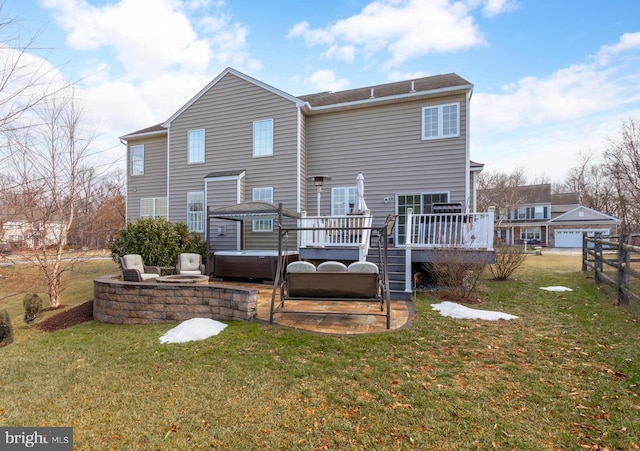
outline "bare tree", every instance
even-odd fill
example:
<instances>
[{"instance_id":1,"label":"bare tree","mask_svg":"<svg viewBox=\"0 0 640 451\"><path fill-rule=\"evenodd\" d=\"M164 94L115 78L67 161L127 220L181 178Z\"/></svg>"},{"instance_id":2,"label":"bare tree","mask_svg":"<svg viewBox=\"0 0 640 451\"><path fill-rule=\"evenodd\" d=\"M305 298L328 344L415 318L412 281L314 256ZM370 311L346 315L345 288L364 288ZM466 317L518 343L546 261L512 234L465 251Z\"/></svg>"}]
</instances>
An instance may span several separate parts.
<instances>
[{"instance_id":1,"label":"bare tree","mask_svg":"<svg viewBox=\"0 0 640 451\"><path fill-rule=\"evenodd\" d=\"M70 229L68 240L69 244L81 248L107 248L115 238L118 232L126 226L125 199L124 188L125 184L124 175L121 171L115 171L102 176L97 175L95 168L89 168L80 172L79 191L76 213L77 217Z\"/></svg>"},{"instance_id":2,"label":"bare tree","mask_svg":"<svg viewBox=\"0 0 640 451\"><path fill-rule=\"evenodd\" d=\"M75 263L75 259L66 260L65 251L69 232L75 220L82 178L88 169L83 167L94 138L81 128L82 110L70 89L67 96L60 96L41 102L38 108L34 108L27 126L17 128L7 135L7 144L4 154L5 179L13 181L11 189L3 193L2 204L13 212L13 223L22 225L22 248L20 252L20 259L36 264L44 278L51 307L61 306L62 274Z\"/></svg>"},{"instance_id":3,"label":"bare tree","mask_svg":"<svg viewBox=\"0 0 640 451\"><path fill-rule=\"evenodd\" d=\"M618 139L608 139L607 147L603 155L604 163L604 170L611 184L613 194L618 210L618 216L622 221L622 231L635 231L640 225L640 122L632 119L623 123Z\"/></svg>"},{"instance_id":4,"label":"bare tree","mask_svg":"<svg viewBox=\"0 0 640 451\"><path fill-rule=\"evenodd\" d=\"M3 8L4 4L0 2L0 135L24 126L23 116L45 100L65 90L70 84L59 79L59 70L42 59L34 55L36 50L44 50L35 47L37 35L29 35L24 39L19 20L6 16Z\"/></svg>"},{"instance_id":5,"label":"bare tree","mask_svg":"<svg viewBox=\"0 0 640 451\"><path fill-rule=\"evenodd\" d=\"M483 172L479 174L478 179L477 193L478 199L478 211L486 211L490 207L495 207L496 211L504 213L507 209L516 207L522 202L521 193L517 187L527 185L527 178L523 168L517 168L510 173L494 172ZM500 214L497 214L496 220L500 221Z\"/></svg>"},{"instance_id":6,"label":"bare tree","mask_svg":"<svg viewBox=\"0 0 640 451\"><path fill-rule=\"evenodd\" d=\"M589 208L614 216L618 216L618 210L613 190L613 186L602 164L598 163L594 154L581 154L578 166L570 169L567 177L561 188L566 192L574 192L578 194L580 204Z\"/></svg>"}]
</instances>

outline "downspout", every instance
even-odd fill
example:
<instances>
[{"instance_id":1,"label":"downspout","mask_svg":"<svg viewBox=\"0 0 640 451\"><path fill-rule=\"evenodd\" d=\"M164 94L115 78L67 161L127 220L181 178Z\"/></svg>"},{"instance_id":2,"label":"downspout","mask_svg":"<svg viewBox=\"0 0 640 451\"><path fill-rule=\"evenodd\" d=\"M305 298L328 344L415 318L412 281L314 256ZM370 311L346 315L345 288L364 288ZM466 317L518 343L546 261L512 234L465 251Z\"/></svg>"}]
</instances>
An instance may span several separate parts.
<instances>
[{"instance_id":1,"label":"downspout","mask_svg":"<svg viewBox=\"0 0 640 451\"><path fill-rule=\"evenodd\" d=\"M128 213L128 196L129 188L128 184L129 164L128 154L129 150L128 146L128 142L123 140L122 138L119 138L121 144L125 145L125 151L126 149L125 156L126 154L125 159L126 159L125 164L127 179L127 183L125 195L125 224L127 220L128 221L129 216Z\"/></svg>"},{"instance_id":2,"label":"downspout","mask_svg":"<svg viewBox=\"0 0 640 451\"><path fill-rule=\"evenodd\" d=\"M170 220L170 152L171 132L171 128L170 124L167 128L167 178L166 185L167 207L167 219Z\"/></svg>"},{"instance_id":3,"label":"downspout","mask_svg":"<svg viewBox=\"0 0 640 451\"><path fill-rule=\"evenodd\" d=\"M466 100L466 122L465 133L466 137L465 144L465 165L466 169L465 174L465 202L467 213L469 213L470 197L471 193L470 192L470 102L472 95L472 88L470 88L467 95ZM474 208L475 211L475 205Z\"/></svg>"}]
</instances>

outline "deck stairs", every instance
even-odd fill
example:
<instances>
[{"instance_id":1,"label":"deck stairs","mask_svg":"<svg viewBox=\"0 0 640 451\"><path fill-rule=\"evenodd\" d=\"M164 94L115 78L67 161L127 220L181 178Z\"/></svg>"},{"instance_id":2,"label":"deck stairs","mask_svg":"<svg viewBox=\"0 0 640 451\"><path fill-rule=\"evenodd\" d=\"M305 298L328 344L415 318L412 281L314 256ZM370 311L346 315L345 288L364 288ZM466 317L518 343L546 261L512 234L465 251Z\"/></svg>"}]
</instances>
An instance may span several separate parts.
<instances>
[{"instance_id":1,"label":"deck stairs","mask_svg":"<svg viewBox=\"0 0 640 451\"><path fill-rule=\"evenodd\" d=\"M388 272L389 284L391 295L391 299L396 300L412 300L412 292L405 292L405 250L402 248L388 247ZM377 249L373 248L369 252L367 256L367 260L378 265L380 268L381 264Z\"/></svg>"}]
</instances>

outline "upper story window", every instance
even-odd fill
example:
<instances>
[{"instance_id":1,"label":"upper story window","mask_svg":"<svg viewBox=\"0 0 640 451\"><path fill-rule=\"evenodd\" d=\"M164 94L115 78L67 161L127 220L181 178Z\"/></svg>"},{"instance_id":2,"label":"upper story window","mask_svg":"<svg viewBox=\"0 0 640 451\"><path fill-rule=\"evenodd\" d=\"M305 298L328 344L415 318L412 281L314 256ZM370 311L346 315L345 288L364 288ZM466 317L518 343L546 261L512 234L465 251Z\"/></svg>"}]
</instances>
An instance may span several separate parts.
<instances>
[{"instance_id":1,"label":"upper story window","mask_svg":"<svg viewBox=\"0 0 640 451\"><path fill-rule=\"evenodd\" d=\"M256 121L253 124L253 157L273 156L273 119L266 120Z\"/></svg>"},{"instance_id":2,"label":"upper story window","mask_svg":"<svg viewBox=\"0 0 640 451\"><path fill-rule=\"evenodd\" d=\"M144 175L144 145L135 145L130 147L130 175L134 176L137 175Z\"/></svg>"},{"instance_id":3,"label":"upper story window","mask_svg":"<svg viewBox=\"0 0 640 451\"><path fill-rule=\"evenodd\" d=\"M201 233L204 231L204 192L187 192L187 224L189 231Z\"/></svg>"},{"instance_id":4,"label":"upper story window","mask_svg":"<svg viewBox=\"0 0 640 451\"><path fill-rule=\"evenodd\" d=\"M356 186L352 187L336 187L332 188L331 199L331 214L336 216L343 215L354 212L357 194Z\"/></svg>"},{"instance_id":5,"label":"upper story window","mask_svg":"<svg viewBox=\"0 0 640 451\"><path fill-rule=\"evenodd\" d=\"M140 218L156 218L160 217L167 218L167 197L161 197L159 198L145 198L141 199L140 208Z\"/></svg>"},{"instance_id":6,"label":"upper story window","mask_svg":"<svg viewBox=\"0 0 640 451\"><path fill-rule=\"evenodd\" d=\"M265 187L263 188L253 188L252 193L252 201L262 201L266 202L273 203L273 187ZM273 232L273 220L253 220L252 223L252 230L255 232Z\"/></svg>"},{"instance_id":7,"label":"upper story window","mask_svg":"<svg viewBox=\"0 0 640 451\"><path fill-rule=\"evenodd\" d=\"M188 163L203 163L205 160L205 133L204 129L197 129L188 131Z\"/></svg>"},{"instance_id":8,"label":"upper story window","mask_svg":"<svg viewBox=\"0 0 640 451\"><path fill-rule=\"evenodd\" d=\"M440 105L429 107L423 107L422 112L422 139L424 140L453 137L457 137L460 135L459 124L459 103L454 103L450 104Z\"/></svg>"}]
</instances>

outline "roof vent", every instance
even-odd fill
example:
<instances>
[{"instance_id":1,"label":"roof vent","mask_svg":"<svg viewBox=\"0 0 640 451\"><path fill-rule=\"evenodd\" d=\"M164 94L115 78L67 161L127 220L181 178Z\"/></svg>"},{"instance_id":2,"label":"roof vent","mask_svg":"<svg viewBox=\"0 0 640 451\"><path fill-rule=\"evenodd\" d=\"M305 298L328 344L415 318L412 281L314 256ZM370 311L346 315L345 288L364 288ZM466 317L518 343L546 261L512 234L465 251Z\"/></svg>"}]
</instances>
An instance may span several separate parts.
<instances>
[{"instance_id":1,"label":"roof vent","mask_svg":"<svg viewBox=\"0 0 640 451\"><path fill-rule=\"evenodd\" d=\"M411 85L411 89L410 91L411 93L415 92L414 80L413 82L412 80Z\"/></svg>"},{"instance_id":2,"label":"roof vent","mask_svg":"<svg viewBox=\"0 0 640 451\"><path fill-rule=\"evenodd\" d=\"M374 93L374 88L371 88L371 90L370 99L371 99L375 98Z\"/></svg>"}]
</instances>

